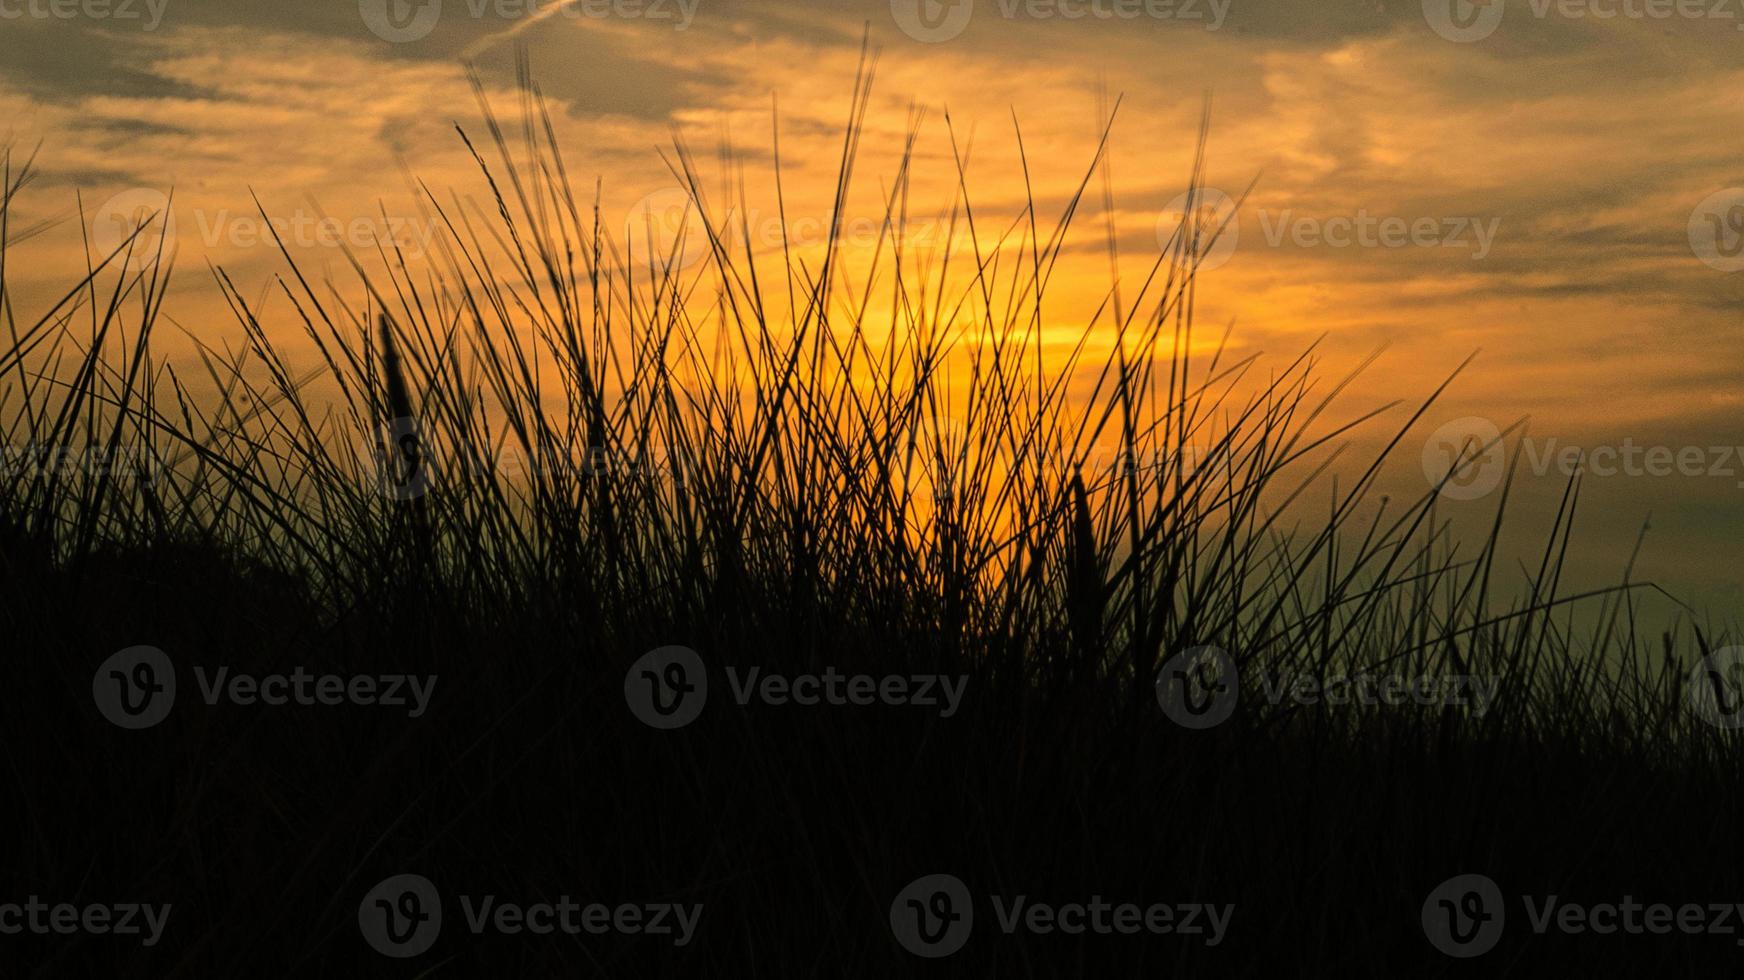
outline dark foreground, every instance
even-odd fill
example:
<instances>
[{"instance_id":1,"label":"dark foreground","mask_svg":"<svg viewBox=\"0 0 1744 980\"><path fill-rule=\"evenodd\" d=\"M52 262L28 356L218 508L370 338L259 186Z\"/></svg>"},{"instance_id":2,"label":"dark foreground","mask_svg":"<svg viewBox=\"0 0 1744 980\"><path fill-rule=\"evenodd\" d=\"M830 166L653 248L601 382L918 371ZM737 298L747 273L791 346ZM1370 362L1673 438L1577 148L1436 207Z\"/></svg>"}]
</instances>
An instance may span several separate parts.
<instances>
[{"instance_id":1,"label":"dark foreground","mask_svg":"<svg viewBox=\"0 0 1744 980\"><path fill-rule=\"evenodd\" d=\"M0 943L10 976L1083 975L1541 975L1539 971L1717 976L1744 957L1736 911L1720 922L1707 906L1744 901L1734 757L1671 763L1623 729L1583 738L1485 729L1481 720L1409 707L1375 709L1353 737L1331 732L1306 708L1289 724L1260 725L1240 706L1226 723L1198 732L1170 722L1155 701L1095 680L1045 687L1008 677L996 652L972 664L953 657L934 632L833 621L829 596L811 596L812 615L771 620L772 596L736 595L682 622L601 613L585 592L552 587L487 617L418 587L416 570L337 618L315 612L289 583L252 579L203 552L184 550L94 560L86 570L51 572L8 553L3 580L12 677L5 720L12 841L0 876L12 901L170 904L160 936L8 934ZM724 665L756 665L771 673L962 674L960 705L816 705L737 704ZM194 665L237 673L436 674L421 716L414 705L207 704ZM672 643L694 648L709 665L708 704L688 726L661 731L639 721L626 698L624 674L643 652ZM1484 873L1506 893L1504 933L1492 951L1462 963L1431 946L1421 921L1425 900L1446 878ZM148 642L176 664L175 708L154 727L129 731L108 721L93 702L93 673L110 653ZM366 944L358 910L377 883L404 873L424 876L441 894L440 932L425 952L398 962ZM1524 896L1539 910L1548 894L1565 903L1697 904L1719 934L1535 934ZM912 880L954 874L974 903L971 935L955 954L926 960L898 944L890 907ZM523 906L572 900L572 933L517 931L513 912L474 931L461 897ZM1002 929L1019 895L1029 904L1083 904L1084 934L1035 931L1046 911ZM700 906L689 935L645 933L665 905Z\"/></svg>"}]
</instances>

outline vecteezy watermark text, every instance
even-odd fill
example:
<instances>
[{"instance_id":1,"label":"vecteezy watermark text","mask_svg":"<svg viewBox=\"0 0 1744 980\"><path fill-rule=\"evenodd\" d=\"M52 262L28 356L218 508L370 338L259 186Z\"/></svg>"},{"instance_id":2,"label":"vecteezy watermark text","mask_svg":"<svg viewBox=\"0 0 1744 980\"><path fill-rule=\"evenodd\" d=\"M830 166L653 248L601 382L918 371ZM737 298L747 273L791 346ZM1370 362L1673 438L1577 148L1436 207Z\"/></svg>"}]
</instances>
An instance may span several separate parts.
<instances>
[{"instance_id":1,"label":"vecteezy watermark text","mask_svg":"<svg viewBox=\"0 0 1744 980\"><path fill-rule=\"evenodd\" d=\"M1679 445L1639 443L1627 436L1619 443L1584 444L1568 443L1556 437L1521 437L1519 457L1534 476L1544 476L1554 472L1567 479L1577 475L1600 478L1730 478L1738 488L1744 488L1744 445ZM1469 416L1452 420L1435 429L1425 442L1421 460L1426 481L1442 496L1458 500L1472 500L1486 496L1502 484L1507 465L1507 453L1499 426L1485 417Z\"/></svg>"},{"instance_id":2,"label":"vecteezy watermark text","mask_svg":"<svg viewBox=\"0 0 1744 980\"><path fill-rule=\"evenodd\" d=\"M225 701L237 706L298 707L351 705L405 710L409 718L422 718L431 704L438 675L384 674L343 675L311 672L298 665L288 673L255 674L235 672L227 665L210 670L198 664L193 668L201 699L210 707ZM92 683L93 699L100 713L116 726L134 730L152 727L167 718L177 698L177 673L169 657L160 649L144 645L126 648L111 655L96 668Z\"/></svg>"},{"instance_id":3,"label":"vecteezy watermark text","mask_svg":"<svg viewBox=\"0 0 1744 980\"><path fill-rule=\"evenodd\" d=\"M152 449L134 446L57 445L35 443L19 446L0 446L0 476L11 477L26 475L39 479L49 477L64 479L77 476L110 476L136 478L152 484L158 480L166 467L164 461Z\"/></svg>"},{"instance_id":4,"label":"vecteezy watermark text","mask_svg":"<svg viewBox=\"0 0 1744 980\"><path fill-rule=\"evenodd\" d=\"M1494 702L1500 678L1483 675L1351 670L1331 673L1255 670L1248 672L1258 678L1258 690L1264 700L1275 706L1288 701L1298 706L1441 707L1461 707L1481 717ZM1186 729L1206 729L1219 725L1232 715L1241 698L1242 674L1234 658L1218 646L1206 645L1191 648L1167 659L1157 673L1155 685L1158 703L1167 718Z\"/></svg>"},{"instance_id":5,"label":"vecteezy watermark text","mask_svg":"<svg viewBox=\"0 0 1744 980\"><path fill-rule=\"evenodd\" d=\"M1234 903L1112 901L1096 893L1085 900L1058 902L1037 900L1026 894L988 896L997 929L1008 936L1021 932L1033 935L1171 935L1201 942L1208 948L1220 945L1226 938L1235 908ZM903 948L923 958L939 958L959 951L968 941L976 920L974 897L961 879L951 874L929 874L916 879L898 892L888 909L892 933Z\"/></svg>"},{"instance_id":6,"label":"vecteezy watermark text","mask_svg":"<svg viewBox=\"0 0 1744 980\"><path fill-rule=\"evenodd\" d=\"M380 247L391 252L397 250L411 258L424 258L439 229L434 221L399 216L357 217L346 220L297 210L288 215L263 216L232 212L227 209L195 209L196 223L203 245L209 249L224 246L235 248L277 247L281 244L289 248L329 248L346 247L365 250Z\"/></svg>"},{"instance_id":7,"label":"vecteezy watermark text","mask_svg":"<svg viewBox=\"0 0 1744 980\"><path fill-rule=\"evenodd\" d=\"M1259 685L1267 700L1275 705L1287 700L1302 706L1324 704L1333 706L1356 705L1399 707L1411 705L1469 707L1473 714L1482 717L1493 702L1500 681L1494 676L1468 675L1401 674L1388 672L1340 674L1321 676L1304 673L1261 672Z\"/></svg>"},{"instance_id":8,"label":"vecteezy watermark text","mask_svg":"<svg viewBox=\"0 0 1744 980\"><path fill-rule=\"evenodd\" d=\"M1744 902L1644 902L1629 894L1593 902L1574 901L1556 893L1518 895L1529 929L1535 934L1665 936L1674 934L1730 937L1735 945L1744 946ZM1455 958L1471 958L1488 952L1500 942L1509 917L1504 894L1496 882L1483 874L1462 874L1444 881L1429 892L1420 912L1426 939L1439 950Z\"/></svg>"},{"instance_id":9,"label":"vecteezy watermark text","mask_svg":"<svg viewBox=\"0 0 1744 980\"><path fill-rule=\"evenodd\" d=\"M474 21L529 22L558 17L573 21L608 19L671 22L673 31L687 30L695 18L701 0L447 0L448 9ZM373 34L386 41L397 43L417 41L429 35L444 16L444 0L359 0L359 10L364 23Z\"/></svg>"},{"instance_id":10,"label":"vecteezy watermark text","mask_svg":"<svg viewBox=\"0 0 1744 980\"><path fill-rule=\"evenodd\" d=\"M1258 214L1266 244L1279 248L1287 238L1291 244L1299 248L1445 248L1469 251L1471 259L1482 260L1490 254L1501 225L1499 216L1486 219L1473 216L1413 217L1375 215L1361 208L1354 215L1323 217L1296 214L1292 209L1277 211L1259 209Z\"/></svg>"},{"instance_id":11,"label":"vecteezy watermark text","mask_svg":"<svg viewBox=\"0 0 1744 980\"><path fill-rule=\"evenodd\" d=\"M1256 210L1263 242L1269 249L1290 246L1297 248L1442 249L1465 253L1474 262L1487 259L1499 238L1501 217L1376 214L1363 207L1350 214L1304 214L1291 207L1279 210L1260 208ZM1158 213L1154 231L1159 245L1170 252L1177 264L1200 270L1214 270L1232 259L1243 237L1244 208L1238 208L1236 199L1216 188L1202 187L1176 195Z\"/></svg>"},{"instance_id":12,"label":"vecteezy watermark text","mask_svg":"<svg viewBox=\"0 0 1744 980\"><path fill-rule=\"evenodd\" d=\"M1203 23L1205 31L1215 31L1223 26L1232 5L1232 0L993 0L1003 19L1131 21L1145 19Z\"/></svg>"},{"instance_id":13,"label":"vecteezy watermark text","mask_svg":"<svg viewBox=\"0 0 1744 980\"><path fill-rule=\"evenodd\" d=\"M300 208L287 215L264 215L221 209L193 208L173 204L169 195L149 188L131 188L108 197L91 215L92 242L100 259L124 252L127 267L138 271L163 256L172 256L179 242L177 212L192 213L199 240L206 250L259 248L301 250L321 248L342 248L368 252L378 249L416 260L427 257L440 229L434 219L392 215L340 217L311 213Z\"/></svg>"},{"instance_id":14,"label":"vecteezy watermark text","mask_svg":"<svg viewBox=\"0 0 1744 980\"><path fill-rule=\"evenodd\" d=\"M154 31L162 21L170 0L0 0L0 21L27 20L66 20L85 19L110 23L131 23L143 21L142 30Z\"/></svg>"},{"instance_id":15,"label":"vecteezy watermark text","mask_svg":"<svg viewBox=\"0 0 1744 980\"><path fill-rule=\"evenodd\" d=\"M465 927L472 935L529 936L568 936L616 934L652 937L682 948L694 939L705 908L702 903L578 901L565 892L555 899L524 902L505 899L495 894L463 893L457 896ZM359 928L366 942L379 953L394 958L407 958L426 952L440 935L443 924L443 903L441 894L428 878L415 874L398 874L381 881L364 896L358 908Z\"/></svg>"},{"instance_id":16,"label":"vecteezy watermark text","mask_svg":"<svg viewBox=\"0 0 1744 980\"><path fill-rule=\"evenodd\" d=\"M1133 22L1143 20L1203 23L1207 32L1222 28L1233 0L991 0L999 15L1005 20ZM976 0L890 0L892 17L905 35L924 43L939 43L951 40L962 34L972 19Z\"/></svg>"},{"instance_id":17,"label":"vecteezy watermark text","mask_svg":"<svg viewBox=\"0 0 1744 980\"><path fill-rule=\"evenodd\" d=\"M172 904L128 903L49 903L32 894L23 902L0 903L0 934L15 935L27 932L38 935L95 935L142 936L141 944L149 948L160 941L172 909Z\"/></svg>"},{"instance_id":18,"label":"vecteezy watermark text","mask_svg":"<svg viewBox=\"0 0 1744 980\"><path fill-rule=\"evenodd\" d=\"M1618 19L1641 21L1708 20L1732 22L1735 30L1744 30L1736 0L1525 0L1524 5L1517 0L1422 0L1423 14L1432 30L1446 40L1462 43L1481 41L1494 33L1501 24L1508 6L1525 8L1534 19L1543 21L1554 17L1567 20L1590 20L1608 21Z\"/></svg>"},{"instance_id":19,"label":"vecteezy watermark text","mask_svg":"<svg viewBox=\"0 0 1744 980\"><path fill-rule=\"evenodd\" d=\"M783 674L757 668L726 667L725 672L733 702L744 708L756 702L772 707L799 706L905 706L936 710L941 718L951 718L960 709L968 677L920 673L880 675L842 673L832 666L819 673ZM625 673L624 690L626 702L634 716L651 727L667 730L683 727L699 717L709 697L708 671L698 653L684 646L667 646L653 649L636 660Z\"/></svg>"}]
</instances>

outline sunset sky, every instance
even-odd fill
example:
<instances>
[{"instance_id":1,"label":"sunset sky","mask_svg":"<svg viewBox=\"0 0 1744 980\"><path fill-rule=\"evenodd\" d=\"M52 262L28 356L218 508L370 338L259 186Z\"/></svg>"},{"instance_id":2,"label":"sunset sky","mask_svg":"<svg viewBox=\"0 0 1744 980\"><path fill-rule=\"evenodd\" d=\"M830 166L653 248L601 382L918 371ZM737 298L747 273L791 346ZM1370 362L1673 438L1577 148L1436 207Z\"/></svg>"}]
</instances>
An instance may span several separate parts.
<instances>
[{"instance_id":1,"label":"sunset sky","mask_svg":"<svg viewBox=\"0 0 1744 980\"><path fill-rule=\"evenodd\" d=\"M480 132L463 60L473 61L500 110L511 111L518 44L555 109L569 172L586 198L600 177L602 209L618 224L676 185L660 155L678 128L706 176L724 139L742 164L754 215L772 215L771 106L778 103L789 225L826 220L863 33L878 51L876 84L850 201L851 218L876 222L913 106L925 108L910 206L928 219L950 207L957 181L945 115L972 150L968 178L976 209L1002 227L1023 211L1024 187L1013 120L1020 126L1041 215L1051 225L1092 159L1101 124L1099 90L1123 99L1111 141L1122 279L1143 275L1191 167L1203 104L1212 99L1206 183L1243 202L1233 239L1201 280L1198 315L1208 334L1233 321L1232 346L1279 366L1323 334L1330 373L1384 343L1390 349L1347 400L1350 414L1396 398L1420 398L1475 349L1483 354L1401 448L1396 486L1423 492L1419 453L1437 426L1475 416L1504 428L1526 415L1537 459L1570 445L1701 450L1704 472L1598 476L1587 483L1583 578L1613 581L1648 514L1654 524L1637 578L1653 578L1725 619L1739 598L1732 549L1744 530L1744 448L1744 425L1739 311L1744 174L1744 4L1662 0L1358 2L1354 0L1003 0L763 3L734 0L595 0L531 6L522 1L0 0L0 132L36 156L40 176L19 208L25 234L6 271L25 308L76 281L84 265L78 207L101 240L105 205L173 191L177 269L167 316L206 344L235 344L240 332L214 289L207 262L225 267L247 293L259 293L283 263L262 237L249 194L290 223L324 213L375 235L384 209L403 245L429 232L411 205L413 175L441 194L479 195L477 173L453 127ZM1110 285L1098 183L1053 299L1064 341ZM1554 467L1524 476L1523 549L1563 481ZM310 231L294 247L312 270L345 268L340 251ZM1494 497L1446 502L1450 512L1482 520Z\"/></svg>"}]
</instances>

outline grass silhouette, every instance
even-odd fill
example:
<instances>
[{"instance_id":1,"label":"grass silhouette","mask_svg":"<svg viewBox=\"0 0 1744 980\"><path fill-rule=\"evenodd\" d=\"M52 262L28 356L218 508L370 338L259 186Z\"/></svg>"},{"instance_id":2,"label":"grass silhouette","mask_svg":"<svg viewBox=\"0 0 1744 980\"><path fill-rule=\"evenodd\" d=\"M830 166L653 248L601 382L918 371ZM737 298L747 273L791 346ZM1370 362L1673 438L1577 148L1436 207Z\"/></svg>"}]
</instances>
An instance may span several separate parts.
<instances>
[{"instance_id":1,"label":"grass silhouette","mask_svg":"<svg viewBox=\"0 0 1744 980\"><path fill-rule=\"evenodd\" d=\"M1043 341L1043 297L1085 196L1098 194L1106 133L1061 214L994 217L975 209L963 159L942 251L910 248L908 190L916 117L875 238L850 275L836 224L817 251L755 249L741 208L714 207L682 140L669 160L695 207L667 250L655 234L623 242L571 185L551 118L523 65L523 103L506 126L479 93L489 139L466 139L490 196L485 209L427 190L422 203L439 231L427 269L392 251L353 260L356 287L309 281L287 247L281 289L319 361L300 370L223 269L213 271L245 340L235 352L200 348L198 376L157 359L152 343L170 271L147 224L34 319L0 302L0 415L15 453L0 482L0 556L14 685L5 718L15 839L2 880L50 900L169 900L177 912L161 944L144 949L115 937L6 937L0 950L17 976L611 975L1237 974L1437 975L1458 966L1424 941L1418 909L1436 883L1465 871L1491 874L1506 891L1703 903L1741 895L1737 740L1690 709L1689 671L1727 639L1693 627L1643 639L1633 622L1638 584L1573 595L1560 587L1580 490L1575 480L1521 589L1495 568L1507 488L1488 536L1463 550L1437 515L1435 487L1412 502L1373 499L1385 453L1332 482L1345 434L1387 423L1390 453L1436 400L1334 419L1353 375L1322 391L1311 350L1261 380L1257 360L1194 354L1194 271L1221 229L1190 217L1137 281L1114 291L1064 355ZM446 891L546 900L702 902L707 910L693 944L625 936L470 936L454 906L434 950L404 963L378 957L357 934L358 900L383 877L422 873ZM966 951L935 963L912 957L890 936L888 906L906 882L940 871L982 896L1235 903L1229 938L1213 948L1184 936L1003 935L983 909ZM192 666L250 671L437 674L431 711L201 705ZM966 677L961 708L734 705L727 670ZM1707 966L1737 955L1727 938L1541 937L1514 921L1484 969ZM164 724L136 733L109 726L91 703L92 668L134 643L161 647L178 666L179 702ZM1279 677L1332 685L1354 675L1486 677L1496 685L1488 706L1300 703L1266 695ZM712 681L707 710L678 731L650 730L625 706L625 673L651 648L693 648ZM1176 725L1159 706L1158 670L1204 646L1225 651L1242 678L1234 714L1203 731ZM867 66L852 95L832 215L843 215L873 78ZM32 164L8 154L0 239ZM1590 632L1564 614L1597 607Z\"/></svg>"}]
</instances>

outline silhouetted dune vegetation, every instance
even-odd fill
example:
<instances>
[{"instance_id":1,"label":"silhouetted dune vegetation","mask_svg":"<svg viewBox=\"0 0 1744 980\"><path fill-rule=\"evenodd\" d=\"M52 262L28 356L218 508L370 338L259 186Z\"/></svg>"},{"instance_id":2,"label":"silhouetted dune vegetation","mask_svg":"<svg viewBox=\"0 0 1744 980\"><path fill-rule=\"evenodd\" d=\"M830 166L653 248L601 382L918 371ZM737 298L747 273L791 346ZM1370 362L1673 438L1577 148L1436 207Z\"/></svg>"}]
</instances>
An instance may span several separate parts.
<instances>
[{"instance_id":1,"label":"silhouetted dune vegetation","mask_svg":"<svg viewBox=\"0 0 1744 980\"><path fill-rule=\"evenodd\" d=\"M3 725L13 827L0 900L172 902L160 942L101 935L0 937L7 976L446 976L1337 975L1386 977L1639 969L1707 975L1741 955L1731 936L1537 936L1513 906L1499 947L1463 965L1426 941L1419 910L1445 878L1482 872L1513 894L1705 904L1742 898L1738 738L1696 710L1690 671L1728 640L1692 624L1647 636L1633 622L1641 584L1573 596L1559 584L1580 493L1574 482L1532 568L1497 563L1508 493L1488 537L1458 542L1436 511L1437 492L1383 501L1373 491L1384 459L1352 464L1342 443L1360 426L1402 446L1434 398L1341 419L1338 397L1359 375L1321 384L1313 351L1277 366L1208 349L1193 331L1194 266L1218 231L1191 219L1062 351L1041 300L1075 226L1079 205L1103 194L1096 146L1062 213L981 214L967 177L945 213L949 249L908 249L908 161L886 180L884 227L872 252L757 250L678 144L673 174L697 202L681 235L624 241L572 187L554 124L529 80L515 119L464 134L481 167L476 199L430 191L422 202L442 232L427 267L388 251L356 258L354 279L312 282L286 248L274 323L220 268L211 274L236 315L230 340L170 361L157 352L166 277L150 221L43 313L0 303L0 415L16 453L0 476L0 580L12 675ZM535 901L701 903L695 936L472 934L453 894ZM1041 901L1234 904L1225 936L1004 934L986 895ZM234 674L389 675L436 676L426 704L264 704L202 694L217 669ZM418 957L384 958L359 935L359 904L378 881L403 872L427 876L445 895L442 936ZM936 961L911 955L891 934L891 901L911 880L955 874L981 902L965 949ZM139 731L111 724L93 698L107 657L144 644L175 665L174 710ZM707 706L682 728L646 725L633 705L650 650L689 649L707 669ZM748 671L903 679L860 704L737 703ZM1350 678L1447 680L1459 696L1382 703ZM1172 682L1188 700L1234 697L1228 720L1195 728L1170 712ZM842 214L872 73L851 98L835 211ZM29 162L8 156L5 204L29 192ZM1358 694L1304 705L1279 684ZM1223 664L1239 678L1221 693L1207 672Z\"/></svg>"}]
</instances>

